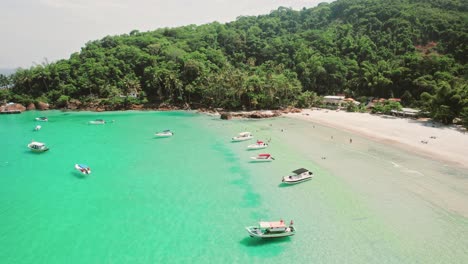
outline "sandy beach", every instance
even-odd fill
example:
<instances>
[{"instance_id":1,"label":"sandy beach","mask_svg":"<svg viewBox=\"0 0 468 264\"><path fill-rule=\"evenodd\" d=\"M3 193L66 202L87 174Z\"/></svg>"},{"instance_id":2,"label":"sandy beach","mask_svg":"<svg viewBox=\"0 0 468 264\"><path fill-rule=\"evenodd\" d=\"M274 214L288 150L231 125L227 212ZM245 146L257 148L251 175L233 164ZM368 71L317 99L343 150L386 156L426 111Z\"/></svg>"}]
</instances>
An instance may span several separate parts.
<instances>
[{"instance_id":1,"label":"sandy beach","mask_svg":"<svg viewBox=\"0 0 468 264\"><path fill-rule=\"evenodd\" d=\"M401 118L390 116L374 115L367 113L353 113L342 111L337 111L322 109L306 109L299 113L295 113L287 114L286 116L308 121L338 129L346 130L377 141L395 146L421 155L464 168L468 168L468 133L458 130L453 126L445 126L425 120L418 120L406 118Z\"/></svg>"}]
</instances>

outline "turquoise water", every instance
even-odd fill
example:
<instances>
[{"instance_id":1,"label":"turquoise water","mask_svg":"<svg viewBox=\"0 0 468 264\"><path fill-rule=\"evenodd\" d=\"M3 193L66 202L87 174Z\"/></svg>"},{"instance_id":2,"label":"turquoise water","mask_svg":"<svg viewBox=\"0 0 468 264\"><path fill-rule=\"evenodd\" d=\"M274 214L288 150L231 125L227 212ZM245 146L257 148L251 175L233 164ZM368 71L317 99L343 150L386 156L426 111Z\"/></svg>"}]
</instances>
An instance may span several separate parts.
<instances>
[{"instance_id":1,"label":"turquoise water","mask_svg":"<svg viewBox=\"0 0 468 264\"><path fill-rule=\"evenodd\" d=\"M215 117L184 112L108 112L102 113L49 111L0 116L0 259L2 263L310 263L464 263L468 258L468 218L428 199L426 193L417 193L410 184L428 189L445 198L452 185L467 184L467 171L446 166L442 168L433 162L365 141L355 136L352 147L338 141L349 136L345 133L285 118L255 121L249 120L222 121ZM266 241L249 238L244 228L261 220L281 220L294 220L299 233L293 237ZM254 164L247 161L259 151L246 151L247 142L231 143L229 138L244 130L252 131L257 138L272 141L267 151L277 159L272 163ZM316 177L308 183L287 187L280 186L281 177L300 166L314 170ZM438 181L440 175L449 175L447 190L429 186L422 186L412 170ZM51 148L47 153L31 153L26 146L32 140L44 142ZM92 168L92 174L84 177L74 169L74 163L86 163ZM154 132L170 128L176 135L170 138L154 138ZM103 125L87 125L88 121L99 118L116 121ZM463 187L453 198L468 202ZM48 115L50 122L35 122L34 117ZM335 133L334 142L327 141L330 133ZM43 127L39 132L32 131L38 123ZM387 161L387 157L398 163L398 168ZM406 172L400 168L411 168Z\"/></svg>"}]
</instances>

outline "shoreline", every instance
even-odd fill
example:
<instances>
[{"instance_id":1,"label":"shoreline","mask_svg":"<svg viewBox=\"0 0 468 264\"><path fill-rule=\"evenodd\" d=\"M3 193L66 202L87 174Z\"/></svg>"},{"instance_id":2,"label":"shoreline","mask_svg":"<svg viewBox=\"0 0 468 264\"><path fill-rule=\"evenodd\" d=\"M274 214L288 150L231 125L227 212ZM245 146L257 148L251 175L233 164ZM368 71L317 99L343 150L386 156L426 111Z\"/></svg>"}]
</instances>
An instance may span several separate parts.
<instances>
[{"instance_id":1,"label":"shoreline","mask_svg":"<svg viewBox=\"0 0 468 264\"><path fill-rule=\"evenodd\" d=\"M220 116L223 120L223 114L229 115L228 119L262 119L282 116L319 124L336 129L342 130L385 144L394 146L409 152L414 153L435 160L448 163L463 169L468 169L468 133L453 126L445 126L426 119L412 119L390 116L331 110L318 108L310 109L302 109L290 108L278 110L231 111L223 109L210 109L206 108L190 109L184 109L176 107L161 107L149 108L137 107L132 109L108 110L100 111L96 109L85 108L75 109L47 109L52 110L80 112L85 111L98 112L121 111L190 111L213 116Z\"/></svg>"},{"instance_id":2,"label":"shoreline","mask_svg":"<svg viewBox=\"0 0 468 264\"><path fill-rule=\"evenodd\" d=\"M344 130L363 137L385 144L394 146L409 152L417 154L432 159L448 163L464 169L468 169L468 134L458 130L453 126L444 126L425 120L417 120L390 116L372 115L368 113L354 113L342 111L335 111L324 109L317 110L303 109L302 113L296 113L284 114L285 117L293 118L322 125L336 129Z\"/></svg>"}]
</instances>

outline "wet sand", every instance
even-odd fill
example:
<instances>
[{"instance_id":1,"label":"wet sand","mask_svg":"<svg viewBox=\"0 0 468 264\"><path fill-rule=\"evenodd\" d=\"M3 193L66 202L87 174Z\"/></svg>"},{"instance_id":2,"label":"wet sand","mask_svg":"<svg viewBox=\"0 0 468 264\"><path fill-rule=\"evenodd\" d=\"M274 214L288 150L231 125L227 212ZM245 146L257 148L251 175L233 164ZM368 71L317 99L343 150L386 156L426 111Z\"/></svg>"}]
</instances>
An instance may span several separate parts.
<instances>
[{"instance_id":1,"label":"wet sand","mask_svg":"<svg viewBox=\"0 0 468 264\"><path fill-rule=\"evenodd\" d=\"M468 168L468 133L461 131L453 126L445 126L425 120L419 120L389 116L374 115L366 113L353 113L320 109L321 110L311 110L307 109L300 113L287 114L286 116L312 122L323 125L352 132L371 139L394 146L434 159L445 162L464 168Z\"/></svg>"}]
</instances>

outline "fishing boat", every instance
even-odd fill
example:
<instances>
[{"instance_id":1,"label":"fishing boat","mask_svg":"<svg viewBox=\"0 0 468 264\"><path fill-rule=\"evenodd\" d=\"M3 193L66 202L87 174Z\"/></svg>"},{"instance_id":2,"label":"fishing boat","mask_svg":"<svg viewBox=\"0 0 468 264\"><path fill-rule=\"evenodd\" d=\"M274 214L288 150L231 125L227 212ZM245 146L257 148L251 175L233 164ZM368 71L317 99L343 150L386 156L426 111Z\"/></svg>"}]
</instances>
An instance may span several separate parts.
<instances>
[{"instance_id":1,"label":"fishing boat","mask_svg":"<svg viewBox=\"0 0 468 264\"><path fill-rule=\"evenodd\" d=\"M242 132L237 136L232 138L232 141L236 142L249 140L253 138L253 135L249 132Z\"/></svg>"},{"instance_id":2,"label":"fishing boat","mask_svg":"<svg viewBox=\"0 0 468 264\"><path fill-rule=\"evenodd\" d=\"M173 132L169 130L164 130L164 131L156 133L155 136L158 137L170 137L174 135L174 132Z\"/></svg>"},{"instance_id":3,"label":"fishing boat","mask_svg":"<svg viewBox=\"0 0 468 264\"><path fill-rule=\"evenodd\" d=\"M40 124L39 126L38 124L34 129L34 131L39 131L41 128Z\"/></svg>"},{"instance_id":4,"label":"fishing boat","mask_svg":"<svg viewBox=\"0 0 468 264\"><path fill-rule=\"evenodd\" d=\"M267 148L268 146L268 144L262 141L258 140L257 141L255 144L248 145L248 147L247 148L251 150L262 149Z\"/></svg>"},{"instance_id":5,"label":"fishing boat","mask_svg":"<svg viewBox=\"0 0 468 264\"><path fill-rule=\"evenodd\" d=\"M269 154L259 154L259 155L255 157L251 157L253 163L254 162L270 162L274 160L274 158Z\"/></svg>"},{"instance_id":6,"label":"fishing boat","mask_svg":"<svg viewBox=\"0 0 468 264\"><path fill-rule=\"evenodd\" d=\"M81 172L81 173L86 175L91 174L91 170L89 166L84 164L75 164L75 169Z\"/></svg>"},{"instance_id":7,"label":"fishing boat","mask_svg":"<svg viewBox=\"0 0 468 264\"><path fill-rule=\"evenodd\" d=\"M45 143L40 142L36 142L34 141L27 145L30 150L34 152L39 152L37 153L48 151L49 149L45 144Z\"/></svg>"},{"instance_id":8,"label":"fishing boat","mask_svg":"<svg viewBox=\"0 0 468 264\"><path fill-rule=\"evenodd\" d=\"M311 179L313 174L313 173L306 169L302 168L293 171L293 175L291 175L283 177L282 182L286 184L294 184L303 182Z\"/></svg>"},{"instance_id":9,"label":"fishing boat","mask_svg":"<svg viewBox=\"0 0 468 264\"><path fill-rule=\"evenodd\" d=\"M279 221L269 222L259 222L258 226L250 226L246 227L247 232L249 233L250 237L263 238L277 238L290 236L295 235L296 229L293 225L292 219L288 227L283 220Z\"/></svg>"},{"instance_id":10,"label":"fishing boat","mask_svg":"<svg viewBox=\"0 0 468 264\"><path fill-rule=\"evenodd\" d=\"M98 125L106 124L106 121L102 119L95 119L97 120L93 120L88 122L89 124Z\"/></svg>"},{"instance_id":11,"label":"fishing boat","mask_svg":"<svg viewBox=\"0 0 468 264\"><path fill-rule=\"evenodd\" d=\"M38 117L34 119L37 121L44 122L48 122L48 118L46 117Z\"/></svg>"}]
</instances>

